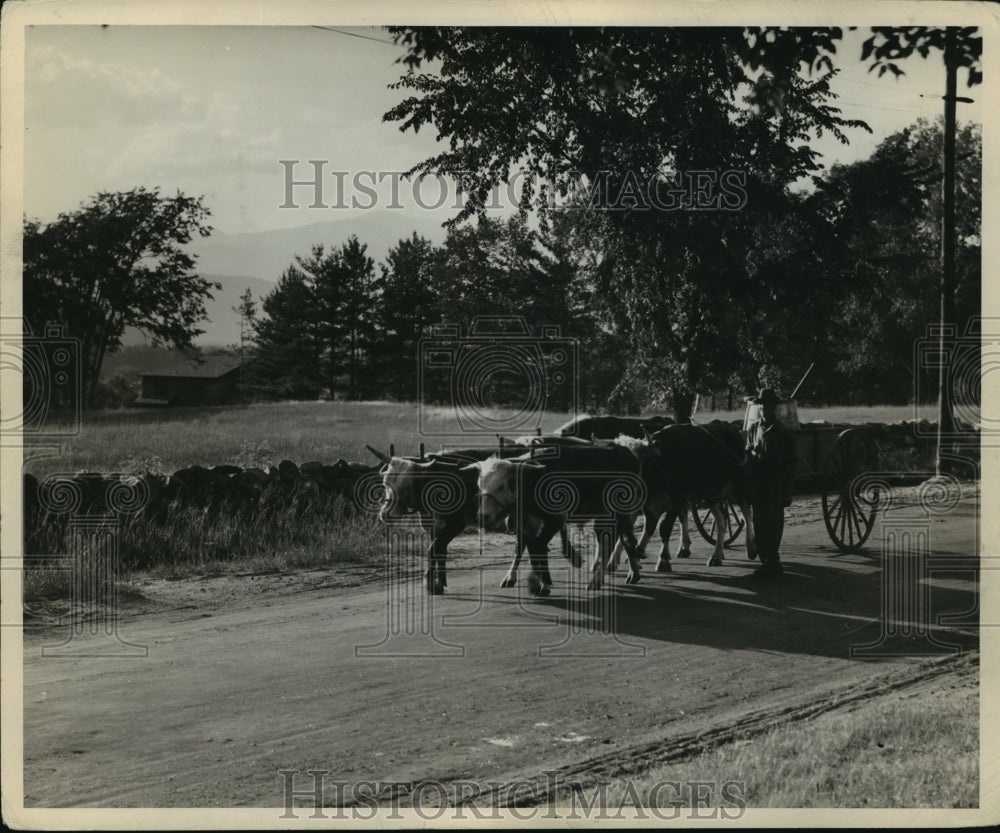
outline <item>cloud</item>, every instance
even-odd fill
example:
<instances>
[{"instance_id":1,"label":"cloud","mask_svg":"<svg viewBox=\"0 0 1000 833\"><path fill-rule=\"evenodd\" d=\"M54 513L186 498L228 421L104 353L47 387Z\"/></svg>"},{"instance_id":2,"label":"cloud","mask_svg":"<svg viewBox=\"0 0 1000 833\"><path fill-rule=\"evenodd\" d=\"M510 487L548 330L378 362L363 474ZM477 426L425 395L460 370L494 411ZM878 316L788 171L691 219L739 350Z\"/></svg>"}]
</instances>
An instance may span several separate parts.
<instances>
[{"instance_id":1,"label":"cloud","mask_svg":"<svg viewBox=\"0 0 1000 833\"><path fill-rule=\"evenodd\" d=\"M29 49L26 59L26 123L29 129L42 129L46 127L95 126L102 123L121 124L143 124L169 117L189 118L205 112L207 102L186 91L180 83L157 68L143 68L89 58L74 58L51 44Z\"/></svg>"},{"instance_id":2,"label":"cloud","mask_svg":"<svg viewBox=\"0 0 1000 833\"><path fill-rule=\"evenodd\" d=\"M268 124L258 130L231 93L199 89L200 95L159 68L141 67L86 57L73 57L51 44L28 50L26 77L26 125L35 149L45 148L46 161L64 144L61 155L85 154L97 163L103 155L102 178L114 182L183 175L219 173L221 167L235 160L244 171L246 166L259 170L273 166L277 149L287 141L284 126ZM29 151L28 159L40 158Z\"/></svg>"}]
</instances>

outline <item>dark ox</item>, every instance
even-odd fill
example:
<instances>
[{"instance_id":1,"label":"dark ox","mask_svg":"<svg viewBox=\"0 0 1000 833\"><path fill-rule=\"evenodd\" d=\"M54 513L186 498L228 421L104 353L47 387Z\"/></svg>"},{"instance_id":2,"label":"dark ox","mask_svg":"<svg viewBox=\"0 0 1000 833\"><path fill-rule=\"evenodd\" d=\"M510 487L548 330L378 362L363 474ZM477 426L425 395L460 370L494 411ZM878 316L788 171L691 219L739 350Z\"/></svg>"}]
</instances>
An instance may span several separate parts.
<instances>
[{"instance_id":1,"label":"dark ox","mask_svg":"<svg viewBox=\"0 0 1000 833\"><path fill-rule=\"evenodd\" d=\"M644 499L637 458L623 447L571 446L541 448L532 455L508 460L493 458L469 466L466 470L477 474L480 494L480 523L485 528L496 527L504 518L513 517L518 538L516 556L503 586L514 584L521 551L527 547L530 566L528 584L530 594L542 596L549 595L552 580L548 569L547 550L549 541L568 521L579 522L593 521L598 544L588 589L596 590L602 586L605 565L616 540L622 539L629 558L630 569L626 583L638 583L639 573L632 522Z\"/></svg>"},{"instance_id":2,"label":"dark ox","mask_svg":"<svg viewBox=\"0 0 1000 833\"><path fill-rule=\"evenodd\" d=\"M709 567L721 565L723 560L724 518L720 504L724 497L738 502L747 521L747 554L753 557L755 547L751 512L747 494L744 461L744 439L739 429L726 422L714 421L704 425L685 424L668 426L643 440L627 443L639 466L646 493L645 515L646 524L639 547L640 553L650 537L657 518L661 518L660 527L662 546L656 569L661 572L671 571L668 539L675 520L681 520L682 538L677 557L690 556L690 540L687 533L687 510L689 504L709 504L718 530L715 549L708 562Z\"/></svg>"},{"instance_id":3,"label":"dark ox","mask_svg":"<svg viewBox=\"0 0 1000 833\"><path fill-rule=\"evenodd\" d=\"M612 440L622 435L641 440L647 433L651 434L674 423L669 417L657 416L638 418L611 416L592 417L588 416L580 416L557 429L558 434L565 437L576 437L588 440L592 438L608 440Z\"/></svg>"},{"instance_id":4,"label":"dark ox","mask_svg":"<svg viewBox=\"0 0 1000 833\"><path fill-rule=\"evenodd\" d=\"M504 458L515 457L527 451L523 446L508 445L500 449L465 449L429 453L426 460L391 457L368 447L384 464L382 472L385 497L379 512L379 519L384 523L393 524L410 517L415 517L430 538L426 576L427 593L442 594L447 585L446 570L447 546L468 526L477 522L478 496L477 474L462 469L472 462L486 459L497 454ZM569 547L568 537L563 532L564 552L578 565L580 556Z\"/></svg>"}]
</instances>

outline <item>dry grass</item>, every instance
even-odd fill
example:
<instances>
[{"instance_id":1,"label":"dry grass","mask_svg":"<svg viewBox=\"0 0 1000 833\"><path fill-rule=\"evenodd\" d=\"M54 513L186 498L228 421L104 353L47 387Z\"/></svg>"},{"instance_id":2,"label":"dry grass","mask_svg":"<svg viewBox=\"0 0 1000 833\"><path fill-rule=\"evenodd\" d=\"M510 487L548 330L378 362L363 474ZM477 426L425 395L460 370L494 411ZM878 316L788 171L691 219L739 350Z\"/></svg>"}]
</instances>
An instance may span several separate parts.
<instances>
[{"instance_id":1,"label":"dry grass","mask_svg":"<svg viewBox=\"0 0 1000 833\"><path fill-rule=\"evenodd\" d=\"M383 553L377 518L355 510L342 496L326 496L240 507L211 513L179 502L170 506L164 519L156 519L140 514L130 517L118 531L109 531L117 541L119 579L130 581L138 574L169 578L247 571L273 571L331 566L344 563L380 564ZM72 576L108 575L108 565L94 563L94 559L106 559L107 555L86 549L73 554L74 563L67 558L48 559L46 563L26 565L23 590L25 603L68 597ZM44 524L42 537L36 549L43 553L67 554L71 551L65 523Z\"/></svg>"},{"instance_id":2,"label":"dry grass","mask_svg":"<svg viewBox=\"0 0 1000 833\"><path fill-rule=\"evenodd\" d=\"M865 807L888 808L977 808L979 799L979 724L978 688L971 679L961 686L941 685L942 690L917 694L898 693L865 703L850 712L828 714L808 721L779 727L763 735L725 745L678 764L653 769L637 779L631 779L639 795L646 795L657 782L737 782L743 784L742 795L748 807L797 808ZM625 780L609 784L608 796L618 796L625 790ZM690 790L682 797L668 795L692 807ZM714 806L729 807L714 790Z\"/></svg>"}]
</instances>

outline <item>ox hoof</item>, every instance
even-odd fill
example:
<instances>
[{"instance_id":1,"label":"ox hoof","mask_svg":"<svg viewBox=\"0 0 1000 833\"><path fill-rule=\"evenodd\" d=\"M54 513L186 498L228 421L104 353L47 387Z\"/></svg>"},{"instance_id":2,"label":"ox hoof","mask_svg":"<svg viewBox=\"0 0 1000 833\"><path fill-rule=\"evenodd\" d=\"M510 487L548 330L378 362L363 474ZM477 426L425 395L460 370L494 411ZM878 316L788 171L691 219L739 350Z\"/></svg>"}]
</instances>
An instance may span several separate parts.
<instances>
[{"instance_id":1,"label":"ox hoof","mask_svg":"<svg viewBox=\"0 0 1000 833\"><path fill-rule=\"evenodd\" d=\"M430 595L444 595L444 585L437 583L432 586L429 590Z\"/></svg>"},{"instance_id":2,"label":"ox hoof","mask_svg":"<svg viewBox=\"0 0 1000 833\"><path fill-rule=\"evenodd\" d=\"M626 578L625 583L629 585L639 583L640 579L640 575L637 571L636 573L630 572Z\"/></svg>"},{"instance_id":3,"label":"ox hoof","mask_svg":"<svg viewBox=\"0 0 1000 833\"><path fill-rule=\"evenodd\" d=\"M690 558L691 552L689 548L685 547L678 551L676 558Z\"/></svg>"},{"instance_id":4,"label":"ox hoof","mask_svg":"<svg viewBox=\"0 0 1000 833\"><path fill-rule=\"evenodd\" d=\"M663 573L672 571L672 567L670 561L660 559L656 566L656 571Z\"/></svg>"},{"instance_id":5,"label":"ox hoof","mask_svg":"<svg viewBox=\"0 0 1000 833\"><path fill-rule=\"evenodd\" d=\"M602 589L602 580L598 578L593 578L588 582L587 589L589 591L596 591Z\"/></svg>"},{"instance_id":6,"label":"ox hoof","mask_svg":"<svg viewBox=\"0 0 1000 833\"><path fill-rule=\"evenodd\" d=\"M722 566L723 562L722 558L713 557L707 562L707 566L713 567Z\"/></svg>"},{"instance_id":7,"label":"ox hoof","mask_svg":"<svg viewBox=\"0 0 1000 833\"><path fill-rule=\"evenodd\" d=\"M549 588L536 576L529 576L528 581L528 588L530 595L538 597L544 597L550 594Z\"/></svg>"},{"instance_id":8,"label":"ox hoof","mask_svg":"<svg viewBox=\"0 0 1000 833\"><path fill-rule=\"evenodd\" d=\"M516 586L517 580L516 576L509 574L501 581L500 586L502 588L508 588Z\"/></svg>"},{"instance_id":9,"label":"ox hoof","mask_svg":"<svg viewBox=\"0 0 1000 833\"><path fill-rule=\"evenodd\" d=\"M748 559L752 560L756 560L758 556L757 552L749 550L748 549L747 554Z\"/></svg>"}]
</instances>

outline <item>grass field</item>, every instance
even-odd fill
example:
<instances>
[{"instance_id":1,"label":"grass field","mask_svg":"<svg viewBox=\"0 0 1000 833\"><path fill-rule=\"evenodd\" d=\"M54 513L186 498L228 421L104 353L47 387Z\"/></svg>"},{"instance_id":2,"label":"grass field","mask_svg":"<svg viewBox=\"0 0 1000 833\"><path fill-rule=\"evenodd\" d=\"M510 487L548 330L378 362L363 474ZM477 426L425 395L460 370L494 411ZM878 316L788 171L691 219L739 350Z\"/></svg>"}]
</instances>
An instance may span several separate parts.
<instances>
[{"instance_id":1,"label":"grass field","mask_svg":"<svg viewBox=\"0 0 1000 833\"><path fill-rule=\"evenodd\" d=\"M493 441L493 431L464 436L454 408L383 402L289 402L235 407L108 411L87 413L78 435L67 438L58 457L34 460L26 468L38 477L58 472L98 471L103 472L152 470L166 473L194 464L270 465L288 459L298 463L315 460L330 464L340 458L373 464L374 459L364 446L368 444L385 451L392 442L399 454L415 454L423 441L428 449L486 444ZM892 422L916 418L935 418L934 406L888 406L799 410L801 422L821 419L837 423ZM543 431L552 431L572 417L565 413L546 413L539 423ZM695 421L742 419L743 411L699 413ZM516 424L515 413L498 410L490 414L491 426L504 419ZM502 432L510 436L532 432L533 423Z\"/></svg>"}]
</instances>

